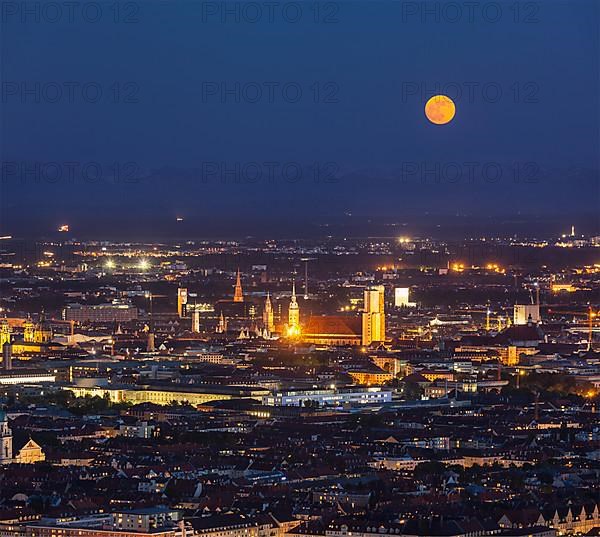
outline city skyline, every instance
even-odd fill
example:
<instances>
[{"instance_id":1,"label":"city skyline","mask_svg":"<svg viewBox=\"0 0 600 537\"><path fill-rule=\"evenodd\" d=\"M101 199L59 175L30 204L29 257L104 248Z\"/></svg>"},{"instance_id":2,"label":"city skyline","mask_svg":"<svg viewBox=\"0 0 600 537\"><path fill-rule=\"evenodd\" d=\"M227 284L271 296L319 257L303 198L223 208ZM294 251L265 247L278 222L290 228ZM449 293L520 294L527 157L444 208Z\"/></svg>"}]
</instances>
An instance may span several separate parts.
<instances>
[{"instance_id":1,"label":"city skyline","mask_svg":"<svg viewBox=\"0 0 600 537\"><path fill-rule=\"evenodd\" d=\"M600 3L596 0L84 0L1 0L0 13L0 537L600 537Z\"/></svg>"}]
</instances>

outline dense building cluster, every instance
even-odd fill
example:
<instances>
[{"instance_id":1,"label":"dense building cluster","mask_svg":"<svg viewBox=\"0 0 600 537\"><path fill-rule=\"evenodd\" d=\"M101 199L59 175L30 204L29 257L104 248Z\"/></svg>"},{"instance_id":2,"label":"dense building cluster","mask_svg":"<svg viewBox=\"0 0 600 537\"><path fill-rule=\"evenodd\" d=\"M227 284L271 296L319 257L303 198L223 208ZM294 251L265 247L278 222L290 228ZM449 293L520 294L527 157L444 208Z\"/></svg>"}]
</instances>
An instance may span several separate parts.
<instances>
[{"instance_id":1,"label":"dense building cluster","mask_svg":"<svg viewBox=\"0 0 600 537\"><path fill-rule=\"evenodd\" d=\"M0 373L0 536L47 537L370 537L375 535L485 537L553 537L566 534L598 535L600 531L600 354L598 350L600 270L597 245L586 239L532 240L438 241L431 239L234 242L227 241L156 244L65 241L58 239L44 242L3 241L0 253L2 367Z\"/></svg>"}]
</instances>

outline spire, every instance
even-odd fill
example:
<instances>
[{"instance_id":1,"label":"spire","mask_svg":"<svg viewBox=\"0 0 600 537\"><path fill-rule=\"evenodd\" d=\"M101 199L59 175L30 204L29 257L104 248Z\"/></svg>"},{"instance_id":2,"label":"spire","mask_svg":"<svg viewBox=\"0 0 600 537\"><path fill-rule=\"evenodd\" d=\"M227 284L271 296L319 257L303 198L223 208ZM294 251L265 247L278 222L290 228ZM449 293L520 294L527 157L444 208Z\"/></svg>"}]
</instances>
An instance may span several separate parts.
<instances>
[{"instance_id":1,"label":"spire","mask_svg":"<svg viewBox=\"0 0 600 537\"><path fill-rule=\"evenodd\" d=\"M298 306L295 287L295 276L293 280L291 299L288 310L288 335L294 337L299 335L300 333L299 304Z\"/></svg>"},{"instance_id":2,"label":"spire","mask_svg":"<svg viewBox=\"0 0 600 537\"><path fill-rule=\"evenodd\" d=\"M227 321L223 314L222 310L221 312L219 322L219 324L216 329L217 334L218 333L226 333L227 331Z\"/></svg>"},{"instance_id":3,"label":"spire","mask_svg":"<svg viewBox=\"0 0 600 537\"><path fill-rule=\"evenodd\" d=\"M242 288L241 283L241 276L239 267L238 266L234 295L233 301L236 302L242 302L244 301Z\"/></svg>"},{"instance_id":4,"label":"spire","mask_svg":"<svg viewBox=\"0 0 600 537\"><path fill-rule=\"evenodd\" d=\"M270 298L270 294L268 291L266 296L265 303L262 316L263 318L263 324L267 333L273 332L274 328L274 315L272 305Z\"/></svg>"}]
</instances>

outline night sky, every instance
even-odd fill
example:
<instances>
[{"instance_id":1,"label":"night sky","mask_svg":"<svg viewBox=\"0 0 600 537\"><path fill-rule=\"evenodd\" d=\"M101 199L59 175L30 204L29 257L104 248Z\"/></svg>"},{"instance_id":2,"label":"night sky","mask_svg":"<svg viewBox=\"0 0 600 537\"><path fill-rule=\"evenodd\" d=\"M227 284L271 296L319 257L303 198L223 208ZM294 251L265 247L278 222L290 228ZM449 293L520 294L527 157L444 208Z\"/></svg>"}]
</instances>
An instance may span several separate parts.
<instances>
[{"instance_id":1,"label":"night sky","mask_svg":"<svg viewBox=\"0 0 600 537\"><path fill-rule=\"evenodd\" d=\"M427 2L275 2L270 11L269 3L161 1L134 2L94 3L98 10L54 11L24 15L20 2L2 2L1 65L2 88L1 121L2 198L0 220L2 234L48 233L64 222L81 235L182 234L194 236L321 233L350 221L353 232L360 233L360 221L409 222L415 232L433 224L452 227L452 219L518 223L510 229L525 235L534 223L548 222L551 234L574 222L589 232L598 232L600 149L599 5L597 1L479 2L470 12L465 2ZM435 126L423 116L424 102L436 92L455 99L457 115L449 125Z\"/></svg>"}]
</instances>

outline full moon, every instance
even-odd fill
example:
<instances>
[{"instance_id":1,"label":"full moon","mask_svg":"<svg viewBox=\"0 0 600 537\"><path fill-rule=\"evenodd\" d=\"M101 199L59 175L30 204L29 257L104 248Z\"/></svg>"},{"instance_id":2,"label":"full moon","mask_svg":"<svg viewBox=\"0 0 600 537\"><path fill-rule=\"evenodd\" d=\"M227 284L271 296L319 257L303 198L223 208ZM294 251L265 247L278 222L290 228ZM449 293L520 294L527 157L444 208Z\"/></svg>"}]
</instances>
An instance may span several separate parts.
<instances>
[{"instance_id":1,"label":"full moon","mask_svg":"<svg viewBox=\"0 0 600 537\"><path fill-rule=\"evenodd\" d=\"M425 105L425 115L431 122L437 125L447 124L454 118L456 109L453 100L444 95L437 95L430 98Z\"/></svg>"}]
</instances>

